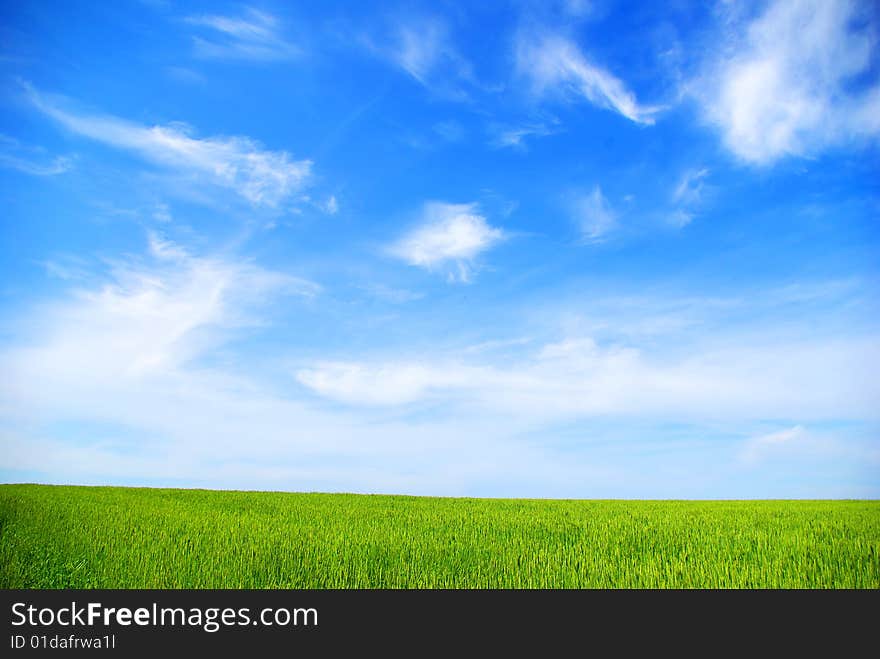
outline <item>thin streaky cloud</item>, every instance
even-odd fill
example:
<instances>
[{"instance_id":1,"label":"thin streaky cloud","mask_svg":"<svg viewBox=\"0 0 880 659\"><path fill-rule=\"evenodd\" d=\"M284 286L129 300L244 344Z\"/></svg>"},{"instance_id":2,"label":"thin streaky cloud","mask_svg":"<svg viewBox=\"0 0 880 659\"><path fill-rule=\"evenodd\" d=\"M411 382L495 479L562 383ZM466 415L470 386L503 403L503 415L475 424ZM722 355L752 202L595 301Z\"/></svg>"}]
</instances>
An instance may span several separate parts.
<instances>
[{"instance_id":1,"label":"thin streaky cloud","mask_svg":"<svg viewBox=\"0 0 880 659\"><path fill-rule=\"evenodd\" d=\"M587 243L597 243L605 241L611 233L618 228L618 214L612 207L599 185L595 185L589 193L577 195L571 203L571 211L580 231L582 240Z\"/></svg>"},{"instance_id":2,"label":"thin streaky cloud","mask_svg":"<svg viewBox=\"0 0 880 659\"><path fill-rule=\"evenodd\" d=\"M260 60L264 61L289 59L298 56L301 52L300 48L282 37L280 20L273 15L253 8L248 7L241 16L201 15L186 17L186 22L205 31L209 36L193 36L195 54L200 57L207 58Z\"/></svg>"},{"instance_id":3,"label":"thin streaky cloud","mask_svg":"<svg viewBox=\"0 0 880 659\"><path fill-rule=\"evenodd\" d=\"M752 437L745 441L739 456L744 462L753 464L760 461L769 455L782 449L788 449L804 440L806 433L804 426L799 425L781 430Z\"/></svg>"},{"instance_id":4,"label":"thin streaky cloud","mask_svg":"<svg viewBox=\"0 0 880 659\"><path fill-rule=\"evenodd\" d=\"M310 179L312 162L308 160L294 160L288 152L267 150L254 140L242 136L200 138L192 137L188 129L178 124L147 126L109 115L92 115L69 111L28 88L28 96L34 107L72 132L119 149L132 152L151 162L231 190L255 205L275 207L303 189Z\"/></svg>"},{"instance_id":5,"label":"thin streaky cloud","mask_svg":"<svg viewBox=\"0 0 880 659\"><path fill-rule=\"evenodd\" d=\"M369 48L390 62L433 93L450 99L461 100L469 98L466 86L474 81L471 63L463 56L455 45L451 28L445 20L435 16L397 17L379 45L374 39L367 40Z\"/></svg>"},{"instance_id":6,"label":"thin streaky cloud","mask_svg":"<svg viewBox=\"0 0 880 659\"><path fill-rule=\"evenodd\" d=\"M645 106L639 103L635 95L624 82L610 72L592 62L585 56L574 42L563 36L552 34L536 35L519 34L516 41L516 63L518 72L530 81L532 93L541 96L553 91L576 97L581 97L598 107L614 111L635 123L649 125L654 123L653 115L662 108Z\"/></svg>"},{"instance_id":7,"label":"thin streaky cloud","mask_svg":"<svg viewBox=\"0 0 880 659\"><path fill-rule=\"evenodd\" d=\"M466 351L412 358L318 361L294 373L299 382L320 396L350 405L383 406L407 405L430 398L456 409L474 409L484 414L558 420L623 415L657 419L672 418L694 422L708 418L759 421L771 414L784 418L829 420L842 413L877 418L872 403L878 387L869 384L871 371L880 356L880 343L868 335L831 342L818 338L788 342L770 339L746 345L748 332L732 331L725 336L725 345L711 347L691 342L689 351L676 357L655 354L648 339L637 342L600 342L589 336L570 336L498 359ZM800 430L793 433L766 437L756 442L757 450L796 438Z\"/></svg>"},{"instance_id":8,"label":"thin streaky cloud","mask_svg":"<svg viewBox=\"0 0 880 659\"><path fill-rule=\"evenodd\" d=\"M303 385L318 394L338 401L356 405L401 405L413 402L438 389L466 386L467 381L476 375L476 370L453 366L447 368L416 363L397 363L373 365L349 362L322 362L295 372L296 379Z\"/></svg>"},{"instance_id":9,"label":"thin streaky cloud","mask_svg":"<svg viewBox=\"0 0 880 659\"><path fill-rule=\"evenodd\" d=\"M369 283L358 287L363 291L372 297L393 304L404 304L422 299L425 294L406 289L394 287L379 283Z\"/></svg>"},{"instance_id":10,"label":"thin streaky cloud","mask_svg":"<svg viewBox=\"0 0 880 659\"><path fill-rule=\"evenodd\" d=\"M339 210L339 206L338 201L335 195L330 195L324 202L319 205L322 211L329 215L335 215Z\"/></svg>"},{"instance_id":11,"label":"thin streaky cloud","mask_svg":"<svg viewBox=\"0 0 880 659\"><path fill-rule=\"evenodd\" d=\"M4 353L10 372L21 373L22 383L55 378L80 378L82 384L116 376L121 379L154 375L171 376L186 363L203 353L212 344L205 339L209 334L253 326L259 319L253 310L263 306L267 298L288 295L314 297L321 289L316 283L279 272L267 270L245 260L195 255L185 248L157 233L148 235L147 259L117 258L101 284L78 289L63 301L44 310L54 322L46 323L47 341L42 347ZM34 373L30 369L43 370L43 377L32 379Z\"/></svg>"},{"instance_id":12,"label":"thin streaky cloud","mask_svg":"<svg viewBox=\"0 0 880 659\"><path fill-rule=\"evenodd\" d=\"M703 180L709 175L709 170L705 168L695 170L689 170L685 172L679 182L676 186L672 196L673 201L686 204L691 204L699 202L702 196L703 184Z\"/></svg>"},{"instance_id":13,"label":"thin streaky cloud","mask_svg":"<svg viewBox=\"0 0 880 659\"><path fill-rule=\"evenodd\" d=\"M74 256L68 254L45 260L39 263L45 270L48 277L66 281L77 281L89 279L90 271L87 263L84 259Z\"/></svg>"},{"instance_id":14,"label":"thin streaky cloud","mask_svg":"<svg viewBox=\"0 0 880 659\"><path fill-rule=\"evenodd\" d=\"M64 156L60 156L53 158L50 162L46 163L35 162L6 153L0 153L0 167L12 169L28 174L36 176L53 176L67 172L72 168L72 159Z\"/></svg>"},{"instance_id":15,"label":"thin streaky cloud","mask_svg":"<svg viewBox=\"0 0 880 659\"><path fill-rule=\"evenodd\" d=\"M17 140L4 135L0 135L0 168L11 169L34 176L54 176L72 170L74 158L67 156L45 157L45 150L39 147L35 147L22 144Z\"/></svg>"},{"instance_id":16,"label":"thin streaky cloud","mask_svg":"<svg viewBox=\"0 0 880 659\"><path fill-rule=\"evenodd\" d=\"M615 11L609 2L386 3L170 2L160 11L122 2L79 23L40 0L28 12L10 12L3 62L11 68L0 128L0 478L13 481L281 490L398 492L434 495L593 498L811 498L880 496L880 327L877 150L880 133L880 11L866 0L726 0L682 11L681 2L654 3L649 11Z\"/></svg>"},{"instance_id":17,"label":"thin streaky cloud","mask_svg":"<svg viewBox=\"0 0 880 659\"><path fill-rule=\"evenodd\" d=\"M686 170L673 190L671 196L674 207L669 217L672 224L680 228L684 227L692 222L704 200L705 190L705 180L711 172L706 168Z\"/></svg>"},{"instance_id":18,"label":"thin streaky cloud","mask_svg":"<svg viewBox=\"0 0 880 659\"><path fill-rule=\"evenodd\" d=\"M538 124L529 124L514 126L499 127L494 130L494 136L490 141L490 145L495 148L510 148L523 151L527 149L527 140L530 138L538 138L552 135L557 131L545 124L542 123Z\"/></svg>"},{"instance_id":19,"label":"thin streaky cloud","mask_svg":"<svg viewBox=\"0 0 880 659\"><path fill-rule=\"evenodd\" d=\"M400 67L421 83L426 84L429 73L436 66L440 59L450 53L445 27L439 21L426 21L420 26L405 24L400 26L397 35L399 40L392 51L392 58Z\"/></svg>"}]
</instances>

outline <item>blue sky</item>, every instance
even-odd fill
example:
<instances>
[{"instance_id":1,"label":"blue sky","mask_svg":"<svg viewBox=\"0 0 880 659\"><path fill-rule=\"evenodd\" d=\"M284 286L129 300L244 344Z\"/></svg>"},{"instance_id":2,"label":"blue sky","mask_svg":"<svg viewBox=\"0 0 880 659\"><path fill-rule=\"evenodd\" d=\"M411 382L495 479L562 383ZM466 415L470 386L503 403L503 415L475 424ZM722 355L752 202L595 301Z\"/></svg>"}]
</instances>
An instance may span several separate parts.
<instances>
[{"instance_id":1,"label":"blue sky","mask_svg":"<svg viewBox=\"0 0 880 659\"><path fill-rule=\"evenodd\" d=\"M153 1L4 3L0 18L0 479L7 481L489 496L608 498L880 497L880 151L880 14L870 2L645 3L583 2L222 4Z\"/></svg>"}]
</instances>

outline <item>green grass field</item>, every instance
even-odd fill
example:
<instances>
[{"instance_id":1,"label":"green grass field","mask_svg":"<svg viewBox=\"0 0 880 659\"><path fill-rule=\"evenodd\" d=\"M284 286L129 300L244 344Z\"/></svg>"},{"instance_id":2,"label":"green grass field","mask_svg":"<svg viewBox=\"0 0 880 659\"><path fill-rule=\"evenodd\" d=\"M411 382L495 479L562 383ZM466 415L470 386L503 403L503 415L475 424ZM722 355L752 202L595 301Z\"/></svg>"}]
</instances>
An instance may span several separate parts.
<instances>
[{"instance_id":1,"label":"green grass field","mask_svg":"<svg viewBox=\"0 0 880 659\"><path fill-rule=\"evenodd\" d=\"M1 485L0 490L0 585L4 588L562 588L633 587L880 588L880 501L643 501L507 500L88 487Z\"/></svg>"}]
</instances>

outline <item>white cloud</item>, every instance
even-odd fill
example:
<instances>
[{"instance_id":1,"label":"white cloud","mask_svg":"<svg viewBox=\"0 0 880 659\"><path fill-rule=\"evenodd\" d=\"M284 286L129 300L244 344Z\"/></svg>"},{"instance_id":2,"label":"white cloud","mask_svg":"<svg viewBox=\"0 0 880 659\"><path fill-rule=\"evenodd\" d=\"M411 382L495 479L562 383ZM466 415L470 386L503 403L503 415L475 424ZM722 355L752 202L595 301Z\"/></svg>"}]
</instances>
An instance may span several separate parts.
<instances>
[{"instance_id":1,"label":"white cloud","mask_svg":"<svg viewBox=\"0 0 880 659\"><path fill-rule=\"evenodd\" d=\"M338 202L335 196L331 194L327 199L321 206L322 210L326 213L332 215L336 214L339 209Z\"/></svg>"},{"instance_id":2,"label":"white cloud","mask_svg":"<svg viewBox=\"0 0 880 659\"><path fill-rule=\"evenodd\" d=\"M163 224L171 222L173 219L168 205L164 203L157 203L153 211L152 217L155 221Z\"/></svg>"},{"instance_id":3,"label":"white cloud","mask_svg":"<svg viewBox=\"0 0 880 659\"><path fill-rule=\"evenodd\" d=\"M53 377L59 374L74 379L87 373L90 378L111 377L136 375L154 371L171 372L202 352L211 341L212 334L250 325L254 321L244 312L270 295L284 294L314 296L320 288L312 282L265 270L248 263L192 256L180 246L156 234L149 235L149 253L155 261L152 265L132 261L116 263L110 279L97 289L76 291L68 303L54 307L44 326L52 333L43 348L20 351L9 373L24 369L17 381L33 383L36 373L21 365L46 369L39 377Z\"/></svg>"},{"instance_id":4,"label":"white cloud","mask_svg":"<svg viewBox=\"0 0 880 659\"><path fill-rule=\"evenodd\" d=\"M698 170L689 170L684 173L680 181L676 186L672 196L674 202L686 205L693 205L699 203L701 200L703 189L703 181L709 173L708 169L703 168Z\"/></svg>"},{"instance_id":5,"label":"white cloud","mask_svg":"<svg viewBox=\"0 0 880 659\"><path fill-rule=\"evenodd\" d=\"M635 96L622 81L609 72L589 61L573 42L559 35L530 35L520 34L516 43L516 58L518 71L530 80L534 92L540 95L552 90L560 91L566 94L582 97L598 107L615 111L634 122L641 124L654 124L653 116L660 109L640 105Z\"/></svg>"},{"instance_id":6,"label":"white cloud","mask_svg":"<svg viewBox=\"0 0 880 659\"><path fill-rule=\"evenodd\" d=\"M423 18L415 21L402 22L397 25L395 41L390 53L394 62L422 84L428 85L431 77L439 66L449 64L463 72L468 68L451 43L447 25L441 20L434 18Z\"/></svg>"},{"instance_id":7,"label":"white cloud","mask_svg":"<svg viewBox=\"0 0 880 659\"><path fill-rule=\"evenodd\" d=\"M157 259L164 261L176 261L181 262L190 258L189 254L184 248L173 242L154 232L148 233L148 245L149 253Z\"/></svg>"},{"instance_id":8,"label":"white cloud","mask_svg":"<svg viewBox=\"0 0 880 659\"><path fill-rule=\"evenodd\" d=\"M671 215L672 223L679 227L685 226L691 222L703 201L705 186L704 180L710 174L707 168L687 170L674 189L671 197L675 207Z\"/></svg>"},{"instance_id":9,"label":"white cloud","mask_svg":"<svg viewBox=\"0 0 880 659\"><path fill-rule=\"evenodd\" d=\"M453 366L445 367L434 364L406 363L371 364L348 362L321 362L295 373L298 381L320 395L347 403L371 405L398 405L412 402L423 397L432 390L466 386L470 369Z\"/></svg>"},{"instance_id":10,"label":"white cloud","mask_svg":"<svg viewBox=\"0 0 880 659\"><path fill-rule=\"evenodd\" d=\"M526 146L525 139L531 137L544 137L554 134L555 131L545 124L529 124L520 126L499 128L494 132L496 133L490 144L497 148L511 148L525 150Z\"/></svg>"},{"instance_id":11,"label":"white cloud","mask_svg":"<svg viewBox=\"0 0 880 659\"><path fill-rule=\"evenodd\" d=\"M52 176L64 173L68 171L72 168L72 161L69 157L59 156L46 163L35 162L11 155L7 153L0 153L0 166L20 171L24 173L36 176Z\"/></svg>"},{"instance_id":12,"label":"white cloud","mask_svg":"<svg viewBox=\"0 0 880 659\"><path fill-rule=\"evenodd\" d=\"M577 418L666 419L686 424L719 419L740 424L772 419L811 420L880 419L876 401L880 396L880 385L873 373L880 368L880 342L872 322L865 326L863 284L831 281L751 291L737 297L680 297L663 290L634 295L601 293L593 288L579 285L576 295L548 304L538 299L527 305L529 338L493 340L491 333L476 347L471 342L459 348L442 341L432 351L396 349L393 356L375 355L336 358L331 369L324 360L304 367L310 378L300 381L326 397L344 402L377 405L384 403L374 392L385 378L396 386L386 405L426 400L452 418L467 410L492 418L515 419L518 424ZM523 326L504 322L505 333Z\"/></svg>"},{"instance_id":13,"label":"white cloud","mask_svg":"<svg viewBox=\"0 0 880 659\"><path fill-rule=\"evenodd\" d=\"M463 354L468 354L490 352L501 351L515 349L530 343L532 339L528 337L521 337L510 339L494 339L467 346L462 351Z\"/></svg>"},{"instance_id":14,"label":"white cloud","mask_svg":"<svg viewBox=\"0 0 880 659\"><path fill-rule=\"evenodd\" d=\"M58 156L48 159L43 155L44 150L40 148L30 147L23 145L13 138L0 135L0 167L16 170L34 176L54 176L69 171L73 165L73 158L66 156Z\"/></svg>"},{"instance_id":15,"label":"white cloud","mask_svg":"<svg viewBox=\"0 0 880 659\"><path fill-rule=\"evenodd\" d=\"M380 41L370 38L366 39L367 47L381 57L389 61L434 94L454 100L461 100L469 98L465 86L474 83L471 64L456 48L450 28L446 21L435 16L397 16Z\"/></svg>"},{"instance_id":16,"label":"white cloud","mask_svg":"<svg viewBox=\"0 0 880 659\"><path fill-rule=\"evenodd\" d=\"M189 176L195 181L203 181L232 190L255 205L275 207L302 189L310 179L312 162L308 160L293 160L289 152L264 150L258 143L246 137L214 137L201 139L191 136L189 128L178 124L162 126L146 126L112 116L80 114L65 110L29 90L30 98L34 106L72 132L120 149L132 152L151 162Z\"/></svg>"},{"instance_id":17,"label":"white cloud","mask_svg":"<svg viewBox=\"0 0 880 659\"><path fill-rule=\"evenodd\" d=\"M767 342L756 345L735 345L736 337L728 337L720 347L693 347L693 352L676 358L655 355L632 344L601 344L589 336L574 336L538 347L528 355L506 359L503 364L474 361L471 353L414 361L320 362L297 372L299 381L323 396L349 404L396 405L432 398L458 408L527 421L600 417L610 415L634 418L666 418L685 423L711 419L758 420L771 415L783 418L876 418L875 400L880 390L870 383L873 371L880 362L880 343L867 337L846 341Z\"/></svg>"},{"instance_id":18,"label":"white cloud","mask_svg":"<svg viewBox=\"0 0 880 659\"><path fill-rule=\"evenodd\" d=\"M0 358L0 469L6 478L62 482L457 495L603 497L638 496L792 496L790 486L776 486L775 473L744 485L737 470L724 472L731 445L716 441L719 426L745 436L767 418L792 418L808 426L812 419L875 418L880 350L876 337L796 340L763 327L751 334L731 327L708 346L674 326L658 333L626 332L632 339L611 342L573 331L555 340L509 340L450 353L441 349L422 356L397 349L389 360L368 356L306 364L298 355L250 352L252 334L268 322L286 294L310 295L315 286L231 257L201 257L154 234L149 257L118 260L106 280L20 314L16 343L4 342ZM852 479L876 476L876 443L873 436L851 446L849 459L834 453L832 467L842 474L828 490L826 463L812 463L800 491L816 496L867 491ZM687 432L707 436L676 450L670 441L630 437L666 421L702 423ZM291 371L317 395L342 403L333 407L301 397L300 386L279 384ZM652 301L661 307L715 309L709 302L661 298ZM649 297L624 301L631 313L656 312ZM709 466L710 487L687 475ZM293 329L286 335L299 352L302 337ZM558 424L572 419L587 420L573 431ZM603 310L603 300L590 297L590 310ZM799 447L799 437L775 445ZM652 349L658 336L666 337L659 352ZM596 320L617 327L616 316ZM616 418L625 429L608 432Z\"/></svg>"},{"instance_id":19,"label":"white cloud","mask_svg":"<svg viewBox=\"0 0 880 659\"><path fill-rule=\"evenodd\" d=\"M423 294L405 289L397 288L378 283L366 284L360 287L363 291L376 298L394 304L402 304L415 301L424 298Z\"/></svg>"},{"instance_id":20,"label":"white cloud","mask_svg":"<svg viewBox=\"0 0 880 659\"><path fill-rule=\"evenodd\" d=\"M453 265L456 269L448 274L450 279L465 282L469 280L474 259L504 238L503 231L489 225L475 203L463 204L454 204L439 202L427 202L424 207L419 226L405 235L389 248L389 253L411 265L433 270L444 266Z\"/></svg>"},{"instance_id":21,"label":"white cloud","mask_svg":"<svg viewBox=\"0 0 880 659\"><path fill-rule=\"evenodd\" d=\"M739 456L746 462L753 463L772 453L796 443L804 438L805 432L804 428L799 425L784 430L752 437L747 440Z\"/></svg>"},{"instance_id":22,"label":"white cloud","mask_svg":"<svg viewBox=\"0 0 880 659\"><path fill-rule=\"evenodd\" d=\"M90 274L89 269L85 260L68 254L41 262L48 276L62 280L72 281L81 280L86 280Z\"/></svg>"},{"instance_id":23,"label":"white cloud","mask_svg":"<svg viewBox=\"0 0 880 659\"><path fill-rule=\"evenodd\" d=\"M261 328L286 294L312 295L315 285L235 259L198 257L158 236L152 236L151 257L119 260L103 284L80 289L57 301L43 303L20 316L20 339L0 349L0 472L48 482L163 485L265 489L463 494L491 483L504 483L493 492L537 492L552 472L554 483L577 483L575 469L522 442L506 441L503 424L474 418L463 429L460 419L411 421L375 418L341 410L323 411L273 385L273 366L286 355L271 354L268 360L240 348L234 340ZM390 393L376 394L390 400L407 388L405 375L397 375Z\"/></svg>"},{"instance_id":24,"label":"white cloud","mask_svg":"<svg viewBox=\"0 0 880 659\"><path fill-rule=\"evenodd\" d=\"M190 24L202 28L211 33L211 38L193 37L193 41L196 55L207 58L244 59L265 61L289 59L301 53L298 47L284 39L280 32L280 23L276 16L248 7L241 16L236 17L217 15L206 15L192 16L185 19Z\"/></svg>"},{"instance_id":25,"label":"white cloud","mask_svg":"<svg viewBox=\"0 0 880 659\"><path fill-rule=\"evenodd\" d=\"M868 84L856 78L869 73L876 59L876 26L871 25L869 5L845 0L830 2L823 0L778 0L769 4L765 12L743 28L721 58L710 65L707 74L693 86L708 119L720 129L726 147L744 161L757 164L769 164L786 155L809 156L831 146L880 135L880 88L875 73Z\"/></svg>"},{"instance_id":26,"label":"white cloud","mask_svg":"<svg viewBox=\"0 0 880 659\"><path fill-rule=\"evenodd\" d=\"M690 224L694 218L694 213L690 210L680 207L672 210L668 217L669 223L678 228L682 228Z\"/></svg>"},{"instance_id":27,"label":"white cloud","mask_svg":"<svg viewBox=\"0 0 880 659\"><path fill-rule=\"evenodd\" d=\"M399 40L391 54L396 63L413 77L420 82L425 83L429 73L448 49L445 28L437 20L424 23L424 29L419 29L415 26L403 25L399 28L398 36Z\"/></svg>"},{"instance_id":28,"label":"white cloud","mask_svg":"<svg viewBox=\"0 0 880 659\"><path fill-rule=\"evenodd\" d=\"M611 233L617 228L618 220L617 214L613 209L597 184L589 194L576 196L572 204L572 211L581 233L582 239L587 242L594 243L602 242Z\"/></svg>"},{"instance_id":29,"label":"white cloud","mask_svg":"<svg viewBox=\"0 0 880 659\"><path fill-rule=\"evenodd\" d=\"M233 338L264 323L267 303L289 295L312 297L319 290L315 284L239 260L199 257L158 236L150 237L151 258L118 260L102 284L78 289L57 302L45 302L20 318L21 342L0 348L0 436L2 469L32 469L66 482L88 482L98 473L104 482L120 482L132 477L184 480L190 484L208 476L216 486L231 463L249 460L275 465L289 429L306 418L298 407L270 395L246 377L211 362ZM242 471L226 477L241 484Z\"/></svg>"}]
</instances>

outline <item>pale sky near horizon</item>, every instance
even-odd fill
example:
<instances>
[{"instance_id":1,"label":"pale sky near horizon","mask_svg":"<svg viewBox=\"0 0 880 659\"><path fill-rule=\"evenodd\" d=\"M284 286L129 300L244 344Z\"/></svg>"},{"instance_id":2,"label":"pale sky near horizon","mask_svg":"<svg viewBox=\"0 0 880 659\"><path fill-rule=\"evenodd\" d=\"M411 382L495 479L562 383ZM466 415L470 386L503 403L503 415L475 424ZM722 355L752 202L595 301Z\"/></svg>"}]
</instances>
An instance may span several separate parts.
<instances>
[{"instance_id":1,"label":"pale sky near horizon","mask_svg":"<svg viewBox=\"0 0 880 659\"><path fill-rule=\"evenodd\" d=\"M0 481L487 496L606 498L877 498L880 490L880 13L875 2L802 0L739 3L574 1L241 3L164 1L58 2L3 2L0 14Z\"/></svg>"}]
</instances>

